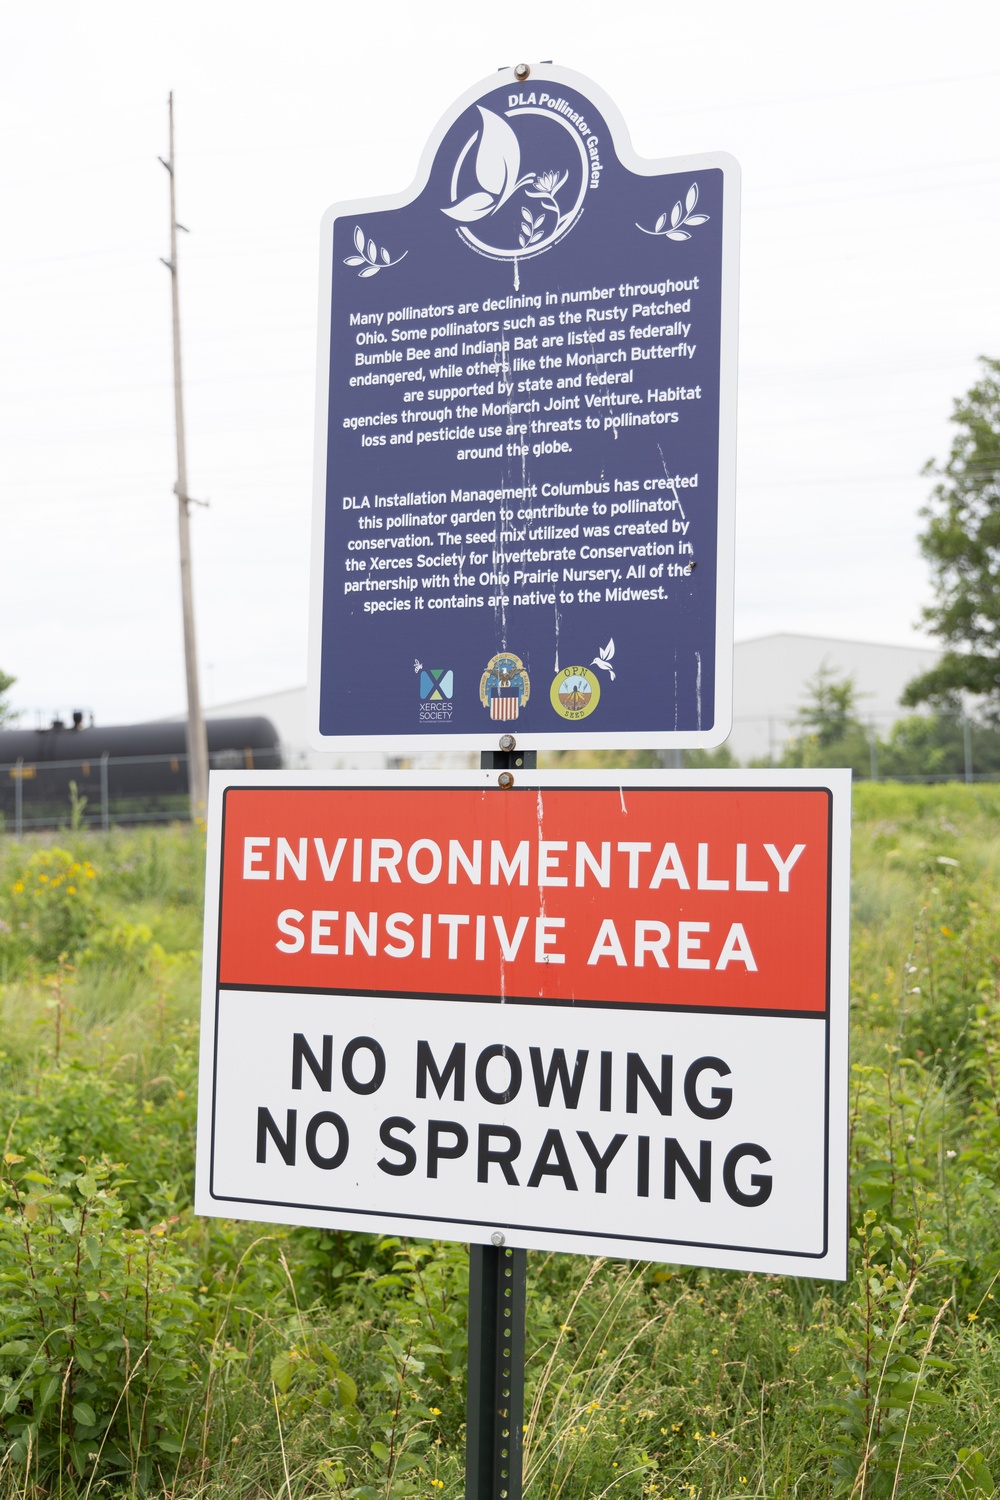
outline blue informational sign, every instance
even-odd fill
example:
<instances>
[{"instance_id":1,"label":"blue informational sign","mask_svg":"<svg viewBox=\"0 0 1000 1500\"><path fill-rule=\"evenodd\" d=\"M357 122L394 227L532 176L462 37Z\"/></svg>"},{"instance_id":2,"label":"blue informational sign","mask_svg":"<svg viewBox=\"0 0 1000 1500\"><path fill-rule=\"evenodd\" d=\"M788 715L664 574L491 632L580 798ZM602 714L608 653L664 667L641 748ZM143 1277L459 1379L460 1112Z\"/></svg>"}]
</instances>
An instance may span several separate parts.
<instances>
[{"instance_id":1,"label":"blue informational sign","mask_svg":"<svg viewBox=\"0 0 1000 1500\"><path fill-rule=\"evenodd\" d=\"M510 732L520 748L718 745L730 731L739 170L724 154L651 162L634 157L616 109L590 82L564 69L539 64L523 79L506 69L461 99L434 133L413 188L401 197L338 205L324 217L310 696L311 726L317 745L412 749L446 738L454 748L479 748Z\"/></svg>"}]
</instances>

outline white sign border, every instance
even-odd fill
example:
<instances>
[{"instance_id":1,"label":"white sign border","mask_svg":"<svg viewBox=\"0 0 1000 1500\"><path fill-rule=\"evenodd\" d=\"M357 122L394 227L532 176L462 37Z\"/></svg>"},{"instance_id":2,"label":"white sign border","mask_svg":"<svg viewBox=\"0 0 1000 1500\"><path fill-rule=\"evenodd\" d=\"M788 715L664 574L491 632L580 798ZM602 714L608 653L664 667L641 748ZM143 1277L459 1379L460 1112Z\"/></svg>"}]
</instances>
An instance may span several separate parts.
<instances>
[{"instance_id":1,"label":"white sign border","mask_svg":"<svg viewBox=\"0 0 1000 1500\"><path fill-rule=\"evenodd\" d=\"M199 1214L330 1228L332 1214L340 1216L336 1227L366 1232L488 1243L500 1232L509 1247L647 1259L665 1263L844 1280L847 1272L848 1178L850 798L851 771L847 769L735 771L527 771L517 774L530 788L579 790L628 787L669 790L827 790L831 793L829 921L829 1011L826 1023L826 1155L824 1163L826 1239L823 1254L665 1241L643 1241L641 1251L632 1237L473 1223L430 1213L420 1221L377 1211L351 1218L354 1210L216 1197L212 1191L218 1022L218 966L224 794L229 787L440 789L459 788L497 788L498 771L420 772L210 772L195 1210Z\"/></svg>"},{"instance_id":2,"label":"white sign border","mask_svg":"<svg viewBox=\"0 0 1000 1500\"><path fill-rule=\"evenodd\" d=\"M541 63L532 66L531 85L549 82L579 91L604 114L620 162L634 174L646 176L720 169L725 177L721 283L718 502L716 560L716 671L713 728L703 731L636 731L601 733L594 729L517 730L518 747L526 751L550 748L607 749L654 748L712 748L724 743L732 727L739 257L741 171L736 159L722 152L648 160L635 154L624 118L613 101L587 77L564 67ZM323 644L322 623L326 520L330 367L332 328L332 268L334 224L338 218L405 208L424 191L438 150L448 130L466 109L500 86L523 89L512 68L505 68L470 88L446 112L428 138L412 185L398 194L340 202L328 208L321 222L313 508L307 685L307 730L314 749L405 751L480 750L492 737L487 723L482 733L428 734L322 734L320 730L320 674Z\"/></svg>"}]
</instances>

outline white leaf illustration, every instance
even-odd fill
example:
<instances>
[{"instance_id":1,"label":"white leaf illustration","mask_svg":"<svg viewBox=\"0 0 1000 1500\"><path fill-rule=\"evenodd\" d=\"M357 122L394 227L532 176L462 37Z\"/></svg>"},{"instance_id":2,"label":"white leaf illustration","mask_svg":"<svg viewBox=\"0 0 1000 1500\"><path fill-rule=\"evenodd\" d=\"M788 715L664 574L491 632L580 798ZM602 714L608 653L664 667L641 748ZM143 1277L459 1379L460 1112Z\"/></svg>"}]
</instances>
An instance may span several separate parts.
<instances>
[{"instance_id":1,"label":"white leaf illustration","mask_svg":"<svg viewBox=\"0 0 1000 1500\"><path fill-rule=\"evenodd\" d=\"M598 651L600 656L603 660L610 660L614 655L615 648L613 638L611 638L606 646Z\"/></svg>"},{"instance_id":2,"label":"white leaf illustration","mask_svg":"<svg viewBox=\"0 0 1000 1500\"><path fill-rule=\"evenodd\" d=\"M522 212L522 219L526 221L528 224L532 224L532 216L530 212L526 207L522 207L521 214Z\"/></svg>"},{"instance_id":3,"label":"white leaf illustration","mask_svg":"<svg viewBox=\"0 0 1000 1500\"><path fill-rule=\"evenodd\" d=\"M514 131L501 116L478 106L482 121L476 160L476 175L481 191L472 193L459 202L443 209L443 213L462 223L471 223L499 210L517 190L534 179L533 172L519 178L520 148Z\"/></svg>"},{"instance_id":4,"label":"white leaf illustration","mask_svg":"<svg viewBox=\"0 0 1000 1500\"><path fill-rule=\"evenodd\" d=\"M369 278L377 273L381 269L398 264L409 252L404 250L394 261L388 249L378 249L373 239L366 240L362 229L359 224L355 229L353 238L358 254L344 257L344 264L354 268L360 268L357 275L361 278Z\"/></svg>"},{"instance_id":5,"label":"white leaf illustration","mask_svg":"<svg viewBox=\"0 0 1000 1500\"><path fill-rule=\"evenodd\" d=\"M668 216L666 212L660 214L651 230L638 223L636 227L645 234L654 235L662 235L675 241L685 241L692 237L682 226L696 227L707 223L710 217L705 214L695 214L693 210L698 202L699 194L697 182L691 184L685 196L683 209L680 199L675 202L669 216L669 228L667 228Z\"/></svg>"},{"instance_id":6,"label":"white leaf illustration","mask_svg":"<svg viewBox=\"0 0 1000 1500\"><path fill-rule=\"evenodd\" d=\"M474 192L461 201L443 209L444 214L462 223L470 223L483 218L493 211L495 200L488 192Z\"/></svg>"},{"instance_id":7,"label":"white leaf illustration","mask_svg":"<svg viewBox=\"0 0 1000 1500\"><path fill-rule=\"evenodd\" d=\"M509 124L500 116L479 106L479 111L482 118L482 130L476 160L476 176L481 188L497 197L503 195L509 184L517 182L520 163L520 148L515 133Z\"/></svg>"}]
</instances>

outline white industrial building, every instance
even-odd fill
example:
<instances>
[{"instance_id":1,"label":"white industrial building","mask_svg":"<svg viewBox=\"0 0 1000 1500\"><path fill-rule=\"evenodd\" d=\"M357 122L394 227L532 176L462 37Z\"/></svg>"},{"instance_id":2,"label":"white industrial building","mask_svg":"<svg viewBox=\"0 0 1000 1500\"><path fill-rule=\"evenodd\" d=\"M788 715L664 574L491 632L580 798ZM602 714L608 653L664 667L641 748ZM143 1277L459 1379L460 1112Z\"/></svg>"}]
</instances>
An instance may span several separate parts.
<instances>
[{"instance_id":1,"label":"white industrial building","mask_svg":"<svg viewBox=\"0 0 1000 1500\"><path fill-rule=\"evenodd\" d=\"M906 712L899 703L907 682L933 665L940 653L930 648L900 646L785 633L777 633L737 643L734 652L734 727L727 744L739 762L779 756L786 742L800 731L796 716L809 695L808 685L824 667L838 679L851 676L857 687L859 717L883 735L894 720ZM205 709L211 718L264 714L278 729L288 767L333 768L385 765L386 757L379 753L330 753L311 748L307 728L305 686L284 689ZM428 749L428 753L407 759L424 767L442 762L442 756ZM442 746L445 763L455 764L451 752Z\"/></svg>"},{"instance_id":2,"label":"white industrial building","mask_svg":"<svg viewBox=\"0 0 1000 1500\"><path fill-rule=\"evenodd\" d=\"M895 720L915 710L901 707L900 699L907 684L936 663L941 653L931 648L900 646L785 633L779 633L736 643L734 654L734 727L727 744L739 762L778 757L787 741L802 731L796 717L809 695L808 685L824 667L839 680L851 676L857 689L857 710L859 718L883 736Z\"/></svg>"}]
</instances>

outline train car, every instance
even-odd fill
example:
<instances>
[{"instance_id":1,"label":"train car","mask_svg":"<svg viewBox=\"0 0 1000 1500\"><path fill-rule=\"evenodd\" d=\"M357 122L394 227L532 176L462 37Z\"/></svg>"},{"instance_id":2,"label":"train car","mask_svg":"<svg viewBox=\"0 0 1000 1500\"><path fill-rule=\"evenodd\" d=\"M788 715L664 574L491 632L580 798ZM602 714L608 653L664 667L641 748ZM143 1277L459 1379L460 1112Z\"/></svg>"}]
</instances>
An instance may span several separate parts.
<instances>
[{"instance_id":1,"label":"train car","mask_svg":"<svg viewBox=\"0 0 1000 1500\"><path fill-rule=\"evenodd\" d=\"M56 719L48 728L0 730L0 814L7 832L68 824L76 806L75 820L86 825L154 821L189 815L189 791L185 721L168 721L101 727L83 725L83 715L76 713L70 725ZM277 769L283 764L277 730L266 717L209 718L206 722L210 768Z\"/></svg>"}]
</instances>

